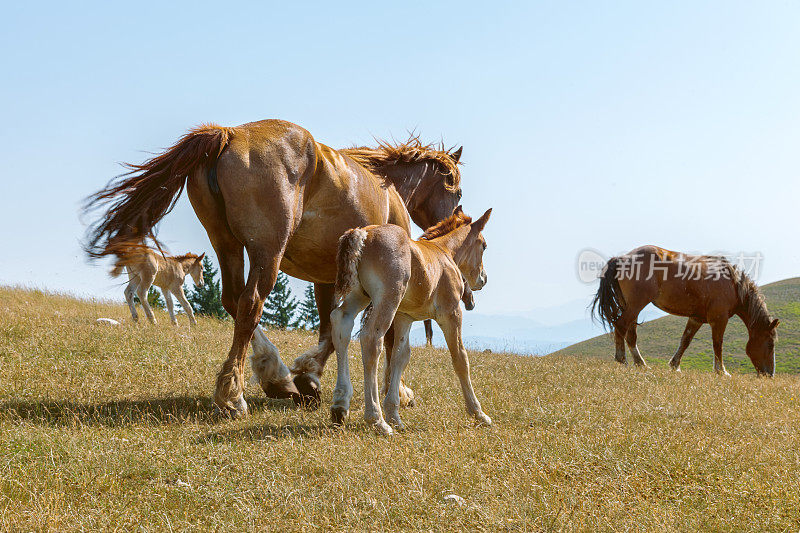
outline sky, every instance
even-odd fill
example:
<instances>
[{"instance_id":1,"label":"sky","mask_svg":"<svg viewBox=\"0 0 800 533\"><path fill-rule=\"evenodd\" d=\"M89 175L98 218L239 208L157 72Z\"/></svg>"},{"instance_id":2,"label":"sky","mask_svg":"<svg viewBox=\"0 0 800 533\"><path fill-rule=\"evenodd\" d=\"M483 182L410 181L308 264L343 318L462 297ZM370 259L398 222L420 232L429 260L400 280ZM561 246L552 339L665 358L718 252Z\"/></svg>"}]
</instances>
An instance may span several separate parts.
<instances>
[{"instance_id":1,"label":"sky","mask_svg":"<svg viewBox=\"0 0 800 533\"><path fill-rule=\"evenodd\" d=\"M647 243L692 252L762 253L759 283L800 275L800 253L796 233L800 189L800 4L789 2L424 2L409 1L390 5L299 2L263 3L12 3L0 18L1 66L5 81L0 86L0 283L45 288L90 297L122 299L121 281L108 278L108 264L88 262L80 249L86 223L79 218L82 200L121 172L120 162L140 162L202 121L231 125L277 117L302 125L320 142L336 147L370 143L374 137L402 138L413 129L426 140L464 146L462 174L465 212L477 214L494 207L486 232L488 286L475 298L481 313L511 314L588 298L597 287L578 278L575 259L585 247L613 255ZM173 253L213 251L185 196L160 226L160 235Z\"/></svg>"}]
</instances>

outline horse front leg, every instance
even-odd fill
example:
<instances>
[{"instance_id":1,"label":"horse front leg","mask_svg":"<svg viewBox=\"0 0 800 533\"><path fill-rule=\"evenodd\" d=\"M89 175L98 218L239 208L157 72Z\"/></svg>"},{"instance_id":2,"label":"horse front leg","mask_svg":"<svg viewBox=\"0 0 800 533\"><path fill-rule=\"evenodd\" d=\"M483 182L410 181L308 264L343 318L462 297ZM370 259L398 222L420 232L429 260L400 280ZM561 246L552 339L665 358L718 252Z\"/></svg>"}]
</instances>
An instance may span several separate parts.
<instances>
[{"instance_id":1,"label":"horse front leg","mask_svg":"<svg viewBox=\"0 0 800 533\"><path fill-rule=\"evenodd\" d=\"M452 365L460 383L467 411L471 416L484 425L491 425L491 418L485 414L474 392L470 375L470 367L467 352L463 344L461 332L462 320L460 307L452 315L436 320L442 329L451 355Z\"/></svg>"},{"instance_id":2,"label":"horse front leg","mask_svg":"<svg viewBox=\"0 0 800 533\"><path fill-rule=\"evenodd\" d=\"M298 357L292 365L292 371L295 375L294 382L304 402L308 408L316 409L320 402L320 379L326 363L334 348L331 329L331 313L335 305L334 284L328 284L314 283L315 300L319 314L319 337L318 344Z\"/></svg>"},{"instance_id":3,"label":"horse front leg","mask_svg":"<svg viewBox=\"0 0 800 533\"><path fill-rule=\"evenodd\" d=\"M712 332L712 337L714 353L714 364L715 372L719 375L730 376L724 365L722 353L724 333L727 325L728 317L723 314L709 319Z\"/></svg>"},{"instance_id":4,"label":"horse front leg","mask_svg":"<svg viewBox=\"0 0 800 533\"><path fill-rule=\"evenodd\" d=\"M688 320L678 348L676 352L671 359L669 363L670 367L676 372L680 372L680 365L682 357L684 353L690 344L693 338L702 325L702 322L693 318L688 319Z\"/></svg>"}]
</instances>

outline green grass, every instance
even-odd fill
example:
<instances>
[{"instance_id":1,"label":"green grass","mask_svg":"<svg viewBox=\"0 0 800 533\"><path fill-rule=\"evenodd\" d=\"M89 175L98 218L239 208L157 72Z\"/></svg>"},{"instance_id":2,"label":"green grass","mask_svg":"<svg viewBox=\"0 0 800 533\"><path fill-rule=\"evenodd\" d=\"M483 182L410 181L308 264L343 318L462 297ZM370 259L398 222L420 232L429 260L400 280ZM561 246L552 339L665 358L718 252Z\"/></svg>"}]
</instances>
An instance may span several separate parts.
<instances>
[{"instance_id":1,"label":"green grass","mask_svg":"<svg viewBox=\"0 0 800 533\"><path fill-rule=\"evenodd\" d=\"M797 377L785 374L770 380L740 374L726 379L692 369L678 375L660 367L642 371L600 359L554 356L537 358L471 353L473 381L485 411L495 420L492 428L475 427L467 418L447 354L437 349L414 349L406 380L416 390L418 406L402 412L407 429L388 439L379 437L361 421L363 402L358 349L352 349L355 394L350 422L342 429L332 428L327 417L334 372L323 375L324 407L315 413L294 409L289 403L267 401L256 387L245 392L253 414L244 420L215 420L210 398L216 372L229 346L232 324L204 319L190 332L184 316L175 329L161 312L158 325L132 325L123 306L0 287L0 531L116 531L483 530L487 531L750 530L797 531L800 526L800 400ZM300 333L270 333L287 361L314 343L313 337ZM95 326L96 317L116 318L124 323L118 328ZM445 497L452 493L464 498L462 505Z\"/></svg>"},{"instance_id":2,"label":"green grass","mask_svg":"<svg viewBox=\"0 0 800 533\"><path fill-rule=\"evenodd\" d=\"M778 330L779 336L776 348L776 373L800 373L800 278L791 278L761 287L771 315L781 320ZM638 344L643 357L651 364L665 366L676 350L687 321L683 317L668 316L644 323L638 327ZM730 321L726 330L723 348L723 356L726 367L730 372L755 373L754 368L745 353L747 330L739 318L734 316ZM682 359L681 369L713 370L713 351L710 326L704 325L697 334ZM573 345L558 351L554 355L577 356L594 356L613 360L614 350L613 336L606 334Z\"/></svg>"}]
</instances>

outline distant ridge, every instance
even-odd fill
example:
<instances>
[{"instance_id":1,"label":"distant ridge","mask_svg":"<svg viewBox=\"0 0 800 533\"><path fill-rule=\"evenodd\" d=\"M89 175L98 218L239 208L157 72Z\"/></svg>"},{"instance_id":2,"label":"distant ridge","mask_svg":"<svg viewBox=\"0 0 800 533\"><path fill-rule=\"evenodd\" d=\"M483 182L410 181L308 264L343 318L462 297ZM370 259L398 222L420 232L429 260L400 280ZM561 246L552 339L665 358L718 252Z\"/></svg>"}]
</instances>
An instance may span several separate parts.
<instances>
[{"instance_id":1,"label":"distant ridge","mask_svg":"<svg viewBox=\"0 0 800 533\"><path fill-rule=\"evenodd\" d=\"M800 373L800 278L791 278L762 286L770 313L781 320L778 342L776 349L776 372L791 373ZM648 364L665 365L675 352L687 320L681 317L667 316L640 325L638 329L638 346ZM754 369L745 353L747 331L740 319L734 316L730 319L724 340L723 355L727 369L744 373L755 373ZM700 330L682 359L682 368L697 368L711 371L713 367L713 352L710 327L705 324ZM611 335L605 334L572 345L557 351L553 355L601 357L613 363L614 342ZM629 360L631 355L626 352Z\"/></svg>"}]
</instances>

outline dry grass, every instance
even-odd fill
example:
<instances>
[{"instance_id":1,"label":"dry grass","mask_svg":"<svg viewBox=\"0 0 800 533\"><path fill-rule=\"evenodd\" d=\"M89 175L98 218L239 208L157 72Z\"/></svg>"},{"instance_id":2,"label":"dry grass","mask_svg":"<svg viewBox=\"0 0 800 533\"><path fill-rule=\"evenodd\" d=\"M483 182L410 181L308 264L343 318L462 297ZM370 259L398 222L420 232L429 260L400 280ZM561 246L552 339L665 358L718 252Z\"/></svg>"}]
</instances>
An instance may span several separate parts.
<instances>
[{"instance_id":1,"label":"dry grass","mask_svg":"<svg viewBox=\"0 0 800 533\"><path fill-rule=\"evenodd\" d=\"M445 352L415 348L407 378L419 397L418 407L403 412L408 430L388 440L375 435L362 424L360 372L354 372L356 391L351 422L342 431L331 428L328 419L333 372L324 375L325 407L317 412L297 411L285 403L266 401L255 387L246 391L253 415L242 421L214 421L209 398L216 371L227 349L232 325L203 319L191 333L184 316L179 329L171 328L163 313L158 326L132 326L123 307L13 289L0 290L0 530L297 530L301 529L434 530L482 529L487 530L797 530L800 526L800 486L797 378L786 374L769 381L742 374L724 380L705 372L689 371L678 376L660 368L643 372L594 358L526 358L509 355L473 354L473 377L479 397L496 426L476 428L468 420ZM287 361L314 342L303 333L272 334ZM104 328L93 324L100 315L124 321L122 328ZM462 504L443 498L450 493L462 496Z\"/></svg>"}]
</instances>

